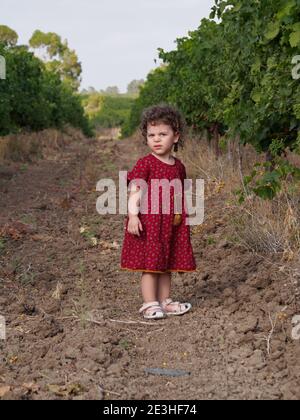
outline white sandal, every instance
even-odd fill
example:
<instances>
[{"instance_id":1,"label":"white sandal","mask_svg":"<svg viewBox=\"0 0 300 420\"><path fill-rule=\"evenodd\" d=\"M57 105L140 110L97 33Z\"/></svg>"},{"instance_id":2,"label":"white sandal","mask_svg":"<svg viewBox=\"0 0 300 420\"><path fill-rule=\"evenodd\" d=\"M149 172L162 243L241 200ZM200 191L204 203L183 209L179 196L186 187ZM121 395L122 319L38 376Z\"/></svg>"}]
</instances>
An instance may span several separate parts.
<instances>
[{"instance_id":1,"label":"white sandal","mask_svg":"<svg viewBox=\"0 0 300 420\"><path fill-rule=\"evenodd\" d=\"M189 303L187 303L173 302L171 298L168 298L161 302L161 307L165 314L169 316L170 315L182 315L189 311L192 307L193 306ZM165 309L169 304L178 305L176 310L174 311L168 311Z\"/></svg>"},{"instance_id":2,"label":"white sandal","mask_svg":"<svg viewBox=\"0 0 300 420\"><path fill-rule=\"evenodd\" d=\"M139 313L143 313L143 317L146 319L160 319L165 317L165 314L160 305L158 301L153 301L155 302L144 303L140 309L139 308ZM151 312L147 314L146 312L150 307L152 310Z\"/></svg>"}]
</instances>

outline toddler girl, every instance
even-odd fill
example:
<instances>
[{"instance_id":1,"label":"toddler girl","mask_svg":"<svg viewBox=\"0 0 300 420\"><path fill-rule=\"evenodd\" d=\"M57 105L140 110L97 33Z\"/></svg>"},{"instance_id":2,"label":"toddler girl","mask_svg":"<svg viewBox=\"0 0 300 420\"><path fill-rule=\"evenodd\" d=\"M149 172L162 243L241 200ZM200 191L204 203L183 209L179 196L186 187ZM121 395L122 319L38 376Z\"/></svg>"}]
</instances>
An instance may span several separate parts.
<instances>
[{"instance_id":1,"label":"toddler girl","mask_svg":"<svg viewBox=\"0 0 300 420\"><path fill-rule=\"evenodd\" d=\"M184 180L186 176L185 167L181 161L171 154L172 147L176 153L179 145L183 146L183 135L185 123L179 111L173 107L166 105L161 105L148 108L143 112L140 128L146 143L151 151L145 156L139 158L132 170L127 175L127 185L130 184L129 209L125 222L125 233L121 255L121 270L142 271L141 284L142 294L144 302L139 312L147 319L158 319L170 315L182 315L191 309L191 303L173 302L170 296L172 272L189 272L196 271L196 265L190 238L190 227L185 223L186 215L184 203ZM153 192L151 188L151 180L165 180L170 181L178 179L182 189L179 195L171 184L169 191L169 197L170 211L166 214L163 210L164 200L160 186L156 207ZM137 179L144 180L148 192L146 206L142 196L143 187L138 185ZM181 203L181 214L177 210L178 196ZM145 211L139 211L144 206ZM138 200L140 205L138 209Z\"/></svg>"}]
</instances>

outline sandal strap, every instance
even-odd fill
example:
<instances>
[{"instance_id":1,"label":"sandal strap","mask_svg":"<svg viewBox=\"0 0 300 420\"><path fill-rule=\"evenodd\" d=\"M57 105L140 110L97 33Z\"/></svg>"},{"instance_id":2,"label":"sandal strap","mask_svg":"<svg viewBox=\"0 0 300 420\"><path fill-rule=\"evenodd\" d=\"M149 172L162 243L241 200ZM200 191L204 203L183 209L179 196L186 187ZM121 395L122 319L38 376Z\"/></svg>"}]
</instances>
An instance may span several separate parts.
<instances>
[{"instance_id":1,"label":"sandal strap","mask_svg":"<svg viewBox=\"0 0 300 420\"><path fill-rule=\"evenodd\" d=\"M180 302L175 302L170 298L165 299L163 302L160 303L164 306L167 306L171 304L180 304Z\"/></svg>"},{"instance_id":2,"label":"sandal strap","mask_svg":"<svg viewBox=\"0 0 300 420\"><path fill-rule=\"evenodd\" d=\"M139 310L140 313L145 311L147 309L151 307L158 309L156 310L161 310L161 308L158 301L152 301L154 302L144 303L142 306Z\"/></svg>"},{"instance_id":3,"label":"sandal strap","mask_svg":"<svg viewBox=\"0 0 300 420\"><path fill-rule=\"evenodd\" d=\"M163 306L161 307L168 306L171 304L178 305L178 309L174 312L179 312L185 309L186 309L186 305L185 303L175 302L170 298L165 299L161 304Z\"/></svg>"}]
</instances>

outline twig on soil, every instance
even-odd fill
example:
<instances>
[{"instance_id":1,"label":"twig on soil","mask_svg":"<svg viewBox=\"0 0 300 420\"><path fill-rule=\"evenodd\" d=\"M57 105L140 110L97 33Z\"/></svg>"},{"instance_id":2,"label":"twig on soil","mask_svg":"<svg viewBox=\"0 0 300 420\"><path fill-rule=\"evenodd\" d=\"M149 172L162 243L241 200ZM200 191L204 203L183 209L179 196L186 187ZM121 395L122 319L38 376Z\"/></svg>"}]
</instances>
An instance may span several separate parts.
<instances>
[{"instance_id":1,"label":"twig on soil","mask_svg":"<svg viewBox=\"0 0 300 420\"><path fill-rule=\"evenodd\" d=\"M269 318L271 325L271 329L268 335L268 336L265 337L265 339L267 342L267 351L268 355L270 355L271 341L273 335L276 327L277 319L277 314L276 314L274 323L273 321L270 312L269 313Z\"/></svg>"},{"instance_id":2,"label":"twig on soil","mask_svg":"<svg viewBox=\"0 0 300 420\"><path fill-rule=\"evenodd\" d=\"M55 319L59 320L74 320L74 316L67 316L63 317L59 317Z\"/></svg>"},{"instance_id":3,"label":"twig on soil","mask_svg":"<svg viewBox=\"0 0 300 420\"><path fill-rule=\"evenodd\" d=\"M152 325L156 325L157 327L157 324L148 322L138 321L134 321L130 320L126 321L110 319L104 319L101 322L93 319L85 318L81 319L77 317L74 316L74 320L75 319L78 321L85 321L93 323L98 325L102 325L107 321L119 323L129 324L133 324Z\"/></svg>"},{"instance_id":4,"label":"twig on soil","mask_svg":"<svg viewBox=\"0 0 300 420\"><path fill-rule=\"evenodd\" d=\"M52 378L47 375L43 373L40 373L40 376L47 379L47 380L51 381L54 379Z\"/></svg>"},{"instance_id":5,"label":"twig on soil","mask_svg":"<svg viewBox=\"0 0 300 420\"><path fill-rule=\"evenodd\" d=\"M157 332L164 331L164 328L159 329L146 332L148 333L146 334L156 333Z\"/></svg>"},{"instance_id":6,"label":"twig on soil","mask_svg":"<svg viewBox=\"0 0 300 420\"><path fill-rule=\"evenodd\" d=\"M103 393L116 395L121 397L122 395L118 393L113 391L105 390L102 386L98 385L98 386Z\"/></svg>"},{"instance_id":7,"label":"twig on soil","mask_svg":"<svg viewBox=\"0 0 300 420\"><path fill-rule=\"evenodd\" d=\"M101 322L94 320L86 318L82 318L84 319L78 319L78 321L84 321L93 323L99 325L103 325L104 321Z\"/></svg>"},{"instance_id":8,"label":"twig on soil","mask_svg":"<svg viewBox=\"0 0 300 420\"><path fill-rule=\"evenodd\" d=\"M274 334L277 323L279 313L276 313L274 322L272 318L270 312L269 313L269 318L271 325L271 329L268 335L268 336L264 337L267 342L267 351L268 355L270 355L271 349L271 341L273 334ZM283 313L287 308L287 306L280 311L280 313Z\"/></svg>"},{"instance_id":9,"label":"twig on soil","mask_svg":"<svg viewBox=\"0 0 300 420\"><path fill-rule=\"evenodd\" d=\"M124 321L120 320L108 319L109 321L118 323L135 324L151 325L155 325L158 326L156 325L158 324L154 323L139 321L130 321L132 320Z\"/></svg>"}]
</instances>

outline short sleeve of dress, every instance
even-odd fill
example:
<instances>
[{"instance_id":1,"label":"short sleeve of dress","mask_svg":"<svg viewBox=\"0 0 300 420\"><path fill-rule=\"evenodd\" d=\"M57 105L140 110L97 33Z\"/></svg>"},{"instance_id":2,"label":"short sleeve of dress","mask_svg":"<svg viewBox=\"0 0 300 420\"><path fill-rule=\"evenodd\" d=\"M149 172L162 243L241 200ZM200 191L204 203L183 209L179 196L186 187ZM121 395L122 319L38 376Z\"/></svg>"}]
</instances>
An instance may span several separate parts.
<instances>
[{"instance_id":1,"label":"short sleeve of dress","mask_svg":"<svg viewBox=\"0 0 300 420\"><path fill-rule=\"evenodd\" d=\"M127 187L131 181L135 179L142 179L146 181L147 182L148 181L149 173L150 170L149 165L145 158L139 158L132 170L127 173Z\"/></svg>"}]
</instances>

